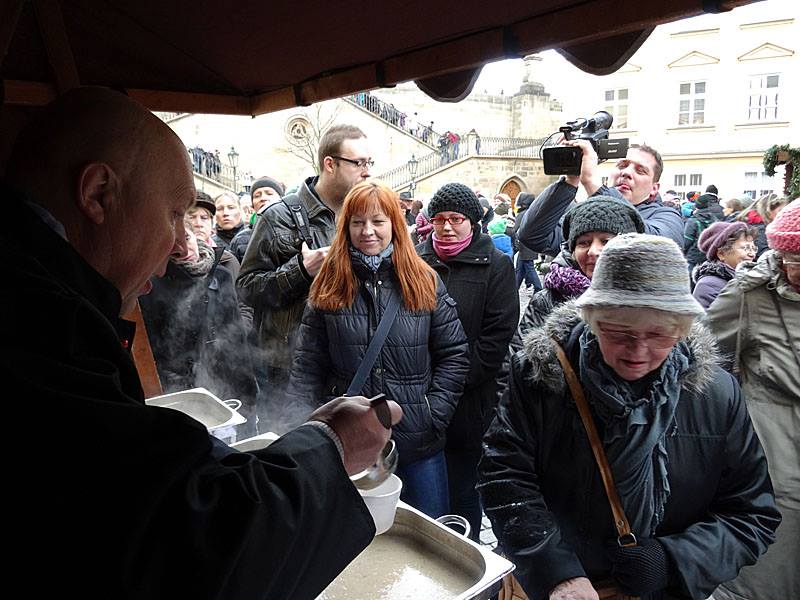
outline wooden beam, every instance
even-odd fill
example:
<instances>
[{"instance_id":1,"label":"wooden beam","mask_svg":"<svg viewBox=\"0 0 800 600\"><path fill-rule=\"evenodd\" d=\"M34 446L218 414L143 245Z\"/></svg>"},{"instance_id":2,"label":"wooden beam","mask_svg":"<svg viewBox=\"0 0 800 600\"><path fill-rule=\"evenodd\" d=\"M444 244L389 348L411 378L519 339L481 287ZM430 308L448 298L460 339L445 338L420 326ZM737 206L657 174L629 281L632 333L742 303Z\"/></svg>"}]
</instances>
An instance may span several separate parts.
<instances>
[{"instance_id":1,"label":"wooden beam","mask_svg":"<svg viewBox=\"0 0 800 600\"><path fill-rule=\"evenodd\" d=\"M8 80L3 80L5 104L27 106L41 106L47 104L56 98L58 94L54 86L52 84L30 81Z\"/></svg>"},{"instance_id":2,"label":"wooden beam","mask_svg":"<svg viewBox=\"0 0 800 600\"><path fill-rule=\"evenodd\" d=\"M153 111L171 111L197 113L226 114L233 115L251 115L250 98L242 96L180 92L158 90L136 89L126 89L128 95Z\"/></svg>"},{"instance_id":3,"label":"wooden beam","mask_svg":"<svg viewBox=\"0 0 800 600\"><path fill-rule=\"evenodd\" d=\"M0 66L1 66L7 54L20 15L24 4L24 0L9 0L0 3Z\"/></svg>"},{"instance_id":4,"label":"wooden beam","mask_svg":"<svg viewBox=\"0 0 800 600\"><path fill-rule=\"evenodd\" d=\"M59 3L55 0L34 0L33 2L49 61L53 70L57 91L61 93L80 85L80 81L68 37L66 31Z\"/></svg>"},{"instance_id":5,"label":"wooden beam","mask_svg":"<svg viewBox=\"0 0 800 600\"><path fill-rule=\"evenodd\" d=\"M266 113L274 112L295 107L296 103L294 91L292 87L288 87L277 90L260 94L251 98L250 105L251 114L255 116Z\"/></svg>"},{"instance_id":6,"label":"wooden beam","mask_svg":"<svg viewBox=\"0 0 800 600\"><path fill-rule=\"evenodd\" d=\"M326 100L343 96L367 89L378 87L376 68L372 63L314 79L300 84L300 105L308 105Z\"/></svg>"}]
</instances>

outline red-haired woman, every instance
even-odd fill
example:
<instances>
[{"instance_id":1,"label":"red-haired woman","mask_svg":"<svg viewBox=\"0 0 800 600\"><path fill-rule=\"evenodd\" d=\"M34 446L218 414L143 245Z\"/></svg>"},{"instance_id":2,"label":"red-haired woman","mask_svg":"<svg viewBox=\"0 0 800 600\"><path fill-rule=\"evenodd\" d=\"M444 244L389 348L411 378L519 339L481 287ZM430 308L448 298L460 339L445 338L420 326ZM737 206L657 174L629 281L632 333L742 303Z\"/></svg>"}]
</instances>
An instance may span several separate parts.
<instances>
[{"instance_id":1,"label":"red-haired woman","mask_svg":"<svg viewBox=\"0 0 800 600\"><path fill-rule=\"evenodd\" d=\"M356 185L347 196L337 222L337 232L324 265L311 286L307 308L301 325L290 378L290 398L296 402L314 402L344 394L351 382L392 296L401 299L400 309L361 392L365 397L383 393L403 407L404 416L393 432L400 458L398 473L404 483L402 500L435 517L447 512L449 503L446 464L443 451L445 432L460 397L469 366L467 341L454 304L436 273L416 253L400 208L397 194L379 182L369 181Z\"/></svg>"}]
</instances>

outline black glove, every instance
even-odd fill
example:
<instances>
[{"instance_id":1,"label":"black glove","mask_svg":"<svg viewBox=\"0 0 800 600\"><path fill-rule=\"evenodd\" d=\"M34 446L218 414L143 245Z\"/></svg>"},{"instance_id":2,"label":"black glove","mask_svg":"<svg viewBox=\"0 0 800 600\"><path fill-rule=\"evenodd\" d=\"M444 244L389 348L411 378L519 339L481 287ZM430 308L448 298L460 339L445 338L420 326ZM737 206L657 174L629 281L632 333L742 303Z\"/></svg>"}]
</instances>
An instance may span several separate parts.
<instances>
[{"instance_id":1,"label":"black glove","mask_svg":"<svg viewBox=\"0 0 800 600\"><path fill-rule=\"evenodd\" d=\"M609 548L608 555L612 563L612 575L625 590L636 595L641 595L665 589L668 585L670 580L670 565L663 546L655 539L639 540L638 545L630 547L622 547L616 544Z\"/></svg>"}]
</instances>

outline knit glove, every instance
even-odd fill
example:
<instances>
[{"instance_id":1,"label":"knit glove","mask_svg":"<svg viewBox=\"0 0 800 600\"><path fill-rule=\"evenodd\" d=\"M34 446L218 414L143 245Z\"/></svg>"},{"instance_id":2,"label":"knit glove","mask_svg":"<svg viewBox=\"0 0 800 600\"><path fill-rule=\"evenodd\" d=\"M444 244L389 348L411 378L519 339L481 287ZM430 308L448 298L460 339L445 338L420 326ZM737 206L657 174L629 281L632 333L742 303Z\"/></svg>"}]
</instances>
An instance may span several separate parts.
<instances>
[{"instance_id":1,"label":"knit glove","mask_svg":"<svg viewBox=\"0 0 800 600\"><path fill-rule=\"evenodd\" d=\"M639 596L664 589L668 586L670 578L668 558L662 545L655 539L639 540L638 545L630 547L622 547L616 544L609 548L608 555L612 563L612 575L617 582L629 592Z\"/></svg>"}]
</instances>

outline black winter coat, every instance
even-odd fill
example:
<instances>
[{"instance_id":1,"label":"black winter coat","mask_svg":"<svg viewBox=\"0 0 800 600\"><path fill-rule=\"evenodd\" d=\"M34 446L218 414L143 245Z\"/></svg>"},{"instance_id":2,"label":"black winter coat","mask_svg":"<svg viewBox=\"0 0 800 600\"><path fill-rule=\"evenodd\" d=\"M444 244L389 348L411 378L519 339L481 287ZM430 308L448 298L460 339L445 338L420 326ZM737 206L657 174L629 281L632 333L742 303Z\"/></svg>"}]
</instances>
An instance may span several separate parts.
<instances>
[{"instance_id":1,"label":"black winter coat","mask_svg":"<svg viewBox=\"0 0 800 600\"><path fill-rule=\"evenodd\" d=\"M334 443L317 427L303 426L265 449L247 454L234 453L211 437L200 423L175 410L145 406L138 374L130 354L134 325L119 318L121 294L25 205L23 196L0 189L2 203L15 206L15 226L0 230L5 259L1 265L4 280L15 282L0 291L0 374L9 398L18 398L29 415L37 415L34 430L15 426L7 443L25 455L8 463L5 475L16 484L8 492L16 517L4 526L4 538L15 550L7 567L30 583L37 597L79 596L83 598L155 599L164 598L248 599L313 598L374 538L373 520L345 471ZM47 567L30 557L41 556L43 540L47 540Z\"/></svg>"},{"instance_id":2,"label":"black winter coat","mask_svg":"<svg viewBox=\"0 0 800 600\"><path fill-rule=\"evenodd\" d=\"M466 333L469 345L470 367L463 394L447 432L447 448L455 451L480 449L481 438L493 416L496 400L496 379L519 317L519 301L513 264L509 258L495 247L490 236L476 232L470 245L459 254L445 262L439 259L434 250L432 236L416 248L420 256L437 271L457 305L458 315Z\"/></svg>"},{"instance_id":3,"label":"black winter coat","mask_svg":"<svg viewBox=\"0 0 800 600\"><path fill-rule=\"evenodd\" d=\"M243 301L255 310L254 322L265 359L270 367L290 370L297 331L305 308L307 296L313 279L302 266L301 248L303 241L288 207L285 202L275 202L260 212L236 282L238 292ZM312 249L331 245L335 232L335 215L318 197L314 188L317 178L308 178L301 186L296 195L306 209L310 234L313 239Z\"/></svg>"},{"instance_id":4,"label":"black winter coat","mask_svg":"<svg viewBox=\"0 0 800 600\"><path fill-rule=\"evenodd\" d=\"M509 391L498 405L497 416L484 439L484 454L479 467L479 491L502 550L517 566L515 574L532 600L541 600L559 582L584 575L593 580L610 578L611 566L605 552L606 545L615 543L617 535L609 505L588 440L550 339L558 339L577 374L580 336L585 326L572 302L556 308L544 325L527 338L525 348L514 356ZM643 600L708 597L719 583L733 578L744 565L753 564L773 540L779 520L764 454L735 379L718 367L713 335L696 323L687 342L672 351L691 353L691 369L683 375L673 429L667 435L670 492L656 537L664 548L671 567L671 580L666 592L643 596ZM595 418L601 433L603 424Z\"/></svg>"},{"instance_id":5,"label":"black winter coat","mask_svg":"<svg viewBox=\"0 0 800 600\"><path fill-rule=\"evenodd\" d=\"M246 225L233 237L228 248L229 251L236 257L240 264L242 263L253 232L253 227Z\"/></svg>"},{"instance_id":6,"label":"black winter coat","mask_svg":"<svg viewBox=\"0 0 800 600\"><path fill-rule=\"evenodd\" d=\"M193 276L184 268L170 261L164 277L151 279L153 288L150 294L140 297L141 308L164 393L199 387L204 387L222 399L236 398L242 401L242 413L252 422L258 390L253 371L245 326L239 311L238 300L231 273L218 262L224 249L217 247L215 251L215 264L206 276Z\"/></svg>"},{"instance_id":7,"label":"black winter coat","mask_svg":"<svg viewBox=\"0 0 800 600\"><path fill-rule=\"evenodd\" d=\"M407 464L432 455L444 447L446 429L461 394L469 365L466 338L455 309L455 303L439 281L436 306L432 312L413 312L401 307L361 392L367 398L382 393L403 407L403 420L392 428L401 463ZM289 398L300 406L309 399L323 401L345 394L357 370L392 295L400 293L391 259L385 259L375 274L362 265L353 263L359 283L358 292L351 307L331 312L309 306L305 312L299 332L288 392Z\"/></svg>"},{"instance_id":8,"label":"black winter coat","mask_svg":"<svg viewBox=\"0 0 800 600\"><path fill-rule=\"evenodd\" d=\"M702 232L710 225L718 220L716 213L711 207L696 210L692 216L686 222L684 228L684 234L683 251L689 265L695 265L700 264L706 260L706 255L698 248L697 243Z\"/></svg>"}]
</instances>

